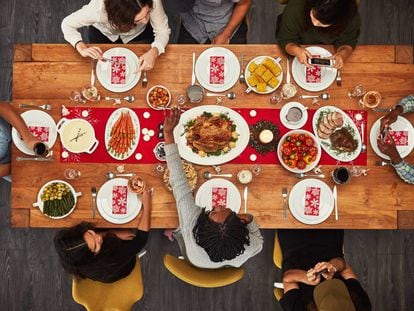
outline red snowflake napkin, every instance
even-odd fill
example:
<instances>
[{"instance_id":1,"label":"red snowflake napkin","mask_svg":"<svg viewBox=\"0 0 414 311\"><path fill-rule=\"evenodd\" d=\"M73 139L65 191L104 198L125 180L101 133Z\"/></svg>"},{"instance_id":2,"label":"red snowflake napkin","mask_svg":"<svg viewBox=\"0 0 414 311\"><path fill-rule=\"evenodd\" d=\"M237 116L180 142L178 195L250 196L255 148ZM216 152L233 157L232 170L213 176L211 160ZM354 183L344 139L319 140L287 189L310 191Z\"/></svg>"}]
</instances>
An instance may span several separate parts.
<instances>
[{"instance_id":1,"label":"red snowflake napkin","mask_svg":"<svg viewBox=\"0 0 414 311\"><path fill-rule=\"evenodd\" d=\"M28 126L30 132L38 139L43 142L47 142L49 139L49 135L50 129L49 127L39 126Z\"/></svg>"},{"instance_id":2,"label":"red snowflake napkin","mask_svg":"<svg viewBox=\"0 0 414 311\"><path fill-rule=\"evenodd\" d=\"M213 187L212 190L212 209L214 209L218 206L228 207L227 206L227 190L229 190L225 187Z\"/></svg>"},{"instance_id":3,"label":"red snowflake napkin","mask_svg":"<svg viewBox=\"0 0 414 311\"><path fill-rule=\"evenodd\" d=\"M321 188L317 187L308 187L306 188L305 199L305 205L304 214L306 215L315 216L319 216L320 196Z\"/></svg>"},{"instance_id":4,"label":"red snowflake napkin","mask_svg":"<svg viewBox=\"0 0 414 311\"><path fill-rule=\"evenodd\" d=\"M224 84L224 64L225 60L224 56L211 56L210 59L210 84Z\"/></svg>"},{"instance_id":5,"label":"red snowflake napkin","mask_svg":"<svg viewBox=\"0 0 414 311\"><path fill-rule=\"evenodd\" d=\"M306 82L309 83L320 83L321 81L321 67L319 66L314 66L310 67L306 67ZM312 57L316 58L320 57L320 55L312 55Z\"/></svg>"},{"instance_id":6,"label":"red snowflake napkin","mask_svg":"<svg viewBox=\"0 0 414 311\"><path fill-rule=\"evenodd\" d=\"M392 137L394 141L396 146L407 146L408 144L408 131L396 131L390 130L389 132Z\"/></svg>"},{"instance_id":7,"label":"red snowflake napkin","mask_svg":"<svg viewBox=\"0 0 414 311\"><path fill-rule=\"evenodd\" d=\"M112 213L115 214L126 214L127 212L127 186L113 186L112 195Z\"/></svg>"},{"instance_id":8,"label":"red snowflake napkin","mask_svg":"<svg viewBox=\"0 0 414 311\"><path fill-rule=\"evenodd\" d=\"M126 82L126 57L124 56L113 56L112 55L111 60L116 61L111 63L111 84L125 84Z\"/></svg>"}]
</instances>

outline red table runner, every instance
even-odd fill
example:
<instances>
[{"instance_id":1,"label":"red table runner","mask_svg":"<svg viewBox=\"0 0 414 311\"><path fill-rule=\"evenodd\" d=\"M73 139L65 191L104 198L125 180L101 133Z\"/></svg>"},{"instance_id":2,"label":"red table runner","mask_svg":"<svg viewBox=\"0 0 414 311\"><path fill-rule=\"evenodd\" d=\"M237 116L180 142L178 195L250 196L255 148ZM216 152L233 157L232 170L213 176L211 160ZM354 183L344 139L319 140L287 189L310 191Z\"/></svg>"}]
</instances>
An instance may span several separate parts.
<instances>
[{"instance_id":1,"label":"red table runner","mask_svg":"<svg viewBox=\"0 0 414 311\"><path fill-rule=\"evenodd\" d=\"M164 118L163 111L159 111L143 108L136 108L132 109L137 114L140 124L140 134L138 146L134 153L128 159L120 160L113 159L106 150L104 139L104 135L106 122L115 108L72 107L71 107L69 107L69 114L64 117L69 119L76 118L81 118L86 120L91 123L95 130L95 135L99 142L97 149L91 154L84 153L76 154L68 152L68 156L65 158L61 156L61 162L107 163L134 163L151 164L160 162L155 156L153 151L157 144L161 141L158 137L159 125L163 123ZM244 108L233 109L242 115L250 126L262 120L270 121L278 126L281 136L289 130L282 125L279 116L280 109L270 109L260 108L256 109ZM250 164L254 163L265 164L279 164L279 161L274 151L264 155L259 154L256 150L249 146L247 146L240 156L230 162L236 164ZM362 122L366 122L367 112L363 110L344 110L355 123L360 131L360 126ZM320 164L325 165L334 165L340 163L322 150ZM367 165L367 153L361 153L354 161L341 164ZM308 120L302 129L312 132L312 119L316 110L312 110L308 109ZM155 135L150 137L149 141L144 141L142 131L144 128L155 131ZM257 156L256 161L252 162L249 157L253 154ZM360 114L363 118L359 121L355 118L356 114ZM250 114L251 110L255 110L256 114L253 118ZM62 151L66 151L62 146Z\"/></svg>"}]
</instances>

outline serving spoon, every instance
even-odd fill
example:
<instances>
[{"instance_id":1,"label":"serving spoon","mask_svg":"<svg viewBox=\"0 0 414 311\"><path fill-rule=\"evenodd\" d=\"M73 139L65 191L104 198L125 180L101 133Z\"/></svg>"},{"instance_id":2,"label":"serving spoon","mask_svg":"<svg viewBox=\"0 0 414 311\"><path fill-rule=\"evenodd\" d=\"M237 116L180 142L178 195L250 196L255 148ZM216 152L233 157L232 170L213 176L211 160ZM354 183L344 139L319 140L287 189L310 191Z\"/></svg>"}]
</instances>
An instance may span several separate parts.
<instances>
[{"instance_id":1,"label":"serving spoon","mask_svg":"<svg viewBox=\"0 0 414 311\"><path fill-rule=\"evenodd\" d=\"M107 179L112 179L116 177L132 177L136 175L135 173L130 173L116 174L111 171L108 171L105 176L106 176Z\"/></svg>"},{"instance_id":2,"label":"serving spoon","mask_svg":"<svg viewBox=\"0 0 414 311\"><path fill-rule=\"evenodd\" d=\"M328 93L323 93L319 95L300 95L301 100L302 99L313 98L321 98L322 100L326 100L330 99L330 94Z\"/></svg>"},{"instance_id":3,"label":"serving spoon","mask_svg":"<svg viewBox=\"0 0 414 311\"><path fill-rule=\"evenodd\" d=\"M231 178L233 175L231 173L225 174L213 174L207 171L203 173L204 178L207 179L211 179L213 177L222 177Z\"/></svg>"}]
</instances>

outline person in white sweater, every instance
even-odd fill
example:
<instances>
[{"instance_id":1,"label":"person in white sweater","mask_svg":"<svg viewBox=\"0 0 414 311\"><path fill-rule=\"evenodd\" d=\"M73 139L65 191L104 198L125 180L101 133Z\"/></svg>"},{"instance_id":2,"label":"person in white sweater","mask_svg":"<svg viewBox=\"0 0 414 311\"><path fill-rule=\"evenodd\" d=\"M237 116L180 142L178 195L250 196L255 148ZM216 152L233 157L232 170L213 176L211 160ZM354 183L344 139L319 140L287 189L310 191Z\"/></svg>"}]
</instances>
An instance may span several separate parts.
<instances>
[{"instance_id":1,"label":"person in white sweater","mask_svg":"<svg viewBox=\"0 0 414 311\"><path fill-rule=\"evenodd\" d=\"M81 34L78 29L88 25L89 43L127 43L129 42L151 43L151 47L145 54L141 55L139 64L136 71L150 70L154 67L157 57L164 52L169 40L169 36L171 31L168 25L168 18L164 10L161 0L91 0L90 3L84 6L80 9L64 18L62 22L61 27L65 40L69 42L83 57L90 57L96 59L102 59L102 50L96 46L87 46L83 41Z\"/></svg>"},{"instance_id":2,"label":"person in white sweater","mask_svg":"<svg viewBox=\"0 0 414 311\"><path fill-rule=\"evenodd\" d=\"M192 264L197 267L214 269L224 267L240 267L250 258L262 251L263 239L258 226L251 214L236 214L227 208L217 207L212 211L207 211L196 204L185 174L177 146L174 141L173 131L180 118L180 112L176 109L172 109L169 115L166 110L164 125L165 150L167 163L170 174L170 181L176 202L179 219L179 230L173 235L177 240L184 257Z\"/></svg>"}]
</instances>

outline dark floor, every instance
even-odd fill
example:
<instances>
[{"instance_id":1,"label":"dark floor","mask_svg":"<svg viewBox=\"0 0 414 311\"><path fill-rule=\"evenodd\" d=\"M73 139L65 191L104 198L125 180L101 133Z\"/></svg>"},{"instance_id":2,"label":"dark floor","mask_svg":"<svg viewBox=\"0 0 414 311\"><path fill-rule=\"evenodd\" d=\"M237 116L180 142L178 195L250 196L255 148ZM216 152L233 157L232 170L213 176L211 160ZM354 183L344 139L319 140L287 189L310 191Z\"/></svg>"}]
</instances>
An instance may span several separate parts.
<instances>
[{"instance_id":1,"label":"dark floor","mask_svg":"<svg viewBox=\"0 0 414 311\"><path fill-rule=\"evenodd\" d=\"M143 299L135 305L134 310L183 311L213 310L217 311L268 310L281 310L272 293L272 283L281 276L272 263L273 231L263 230L265 245L263 251L246 265L247 275L239 282L229 287L218 289L201 289L189 286L171 276L162 266L162 256L166 251L177 252L176 246L165 239L160 230L153 230L147 247L148 253L142 260L145 291ZM71 278L63 272L57 261L51 242L54 230L44 230L10 229L10 184L0 181L0 310L82 310L71 298ZM346 231L345 246L347 257L370 296L375 310L414 310L414 299L412 285L414 281L414 231L358 231ZM10 100L12 85L12 47L14 43L29 43L64 42L59 26L62 18L89 1L85 0L57 1L49 0L15 1L0 0L0 100ZM361 44L412 44L414 33L414 2L410 0L362 0L360 7L363 22L360 40ZM255 0L250 13L251 26L249 36L249 43L274 43L275 17L284 9L273 0ZM170 21L173 28L172 43L177 37L177 18L172 16Z\"/></svg>"}]
</instances>

